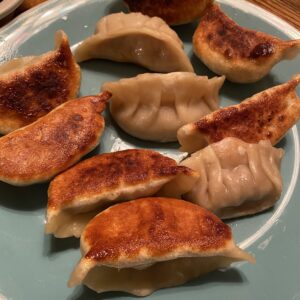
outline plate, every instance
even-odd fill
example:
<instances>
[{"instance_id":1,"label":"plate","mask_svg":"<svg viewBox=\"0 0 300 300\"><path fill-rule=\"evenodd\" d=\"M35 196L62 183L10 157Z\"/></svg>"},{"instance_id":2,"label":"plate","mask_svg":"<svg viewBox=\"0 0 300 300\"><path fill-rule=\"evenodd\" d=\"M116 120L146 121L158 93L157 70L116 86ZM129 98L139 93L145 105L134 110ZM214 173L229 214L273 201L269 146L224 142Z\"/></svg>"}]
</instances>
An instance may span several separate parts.
<instances>
[{"instance_id":1,"label":"plate","mask_svg":"<svg viewBox=\"0 0 300 300\"><path fill-rule=\"evenodd\" d=\"M164 289L154 293L148 299L230 299L254 299L295 300L300 299L300 261L298 257L300 249L299 220L300 203L299 164L299 135L296 125L277 146L285 148L285 156L282 163L282 173L284 180L284 187L281 199L274 208L258 215L230 222L236 241L255 256L257 260L257 265L241 263L226 271L217 271L179 287ZM48 184L38 185L22 188L0 183L0 299L19 300L41 299L45 300L62 299L73 300L116 299L136 299L124 293L107 293L99 295L84 287L69 289L65 286L70 274L80 257L78 240L73 238L65 239L56 239L48 235L44 235L44 218ZM41 54L53 48L54 32L62 28L68 35L73 46L94 32L96 21L104 15L126 9L121 0L104 1L94 0L69 0L65 1L54 0L24 14L0 31L0 57L4 60L17 56ZM273 15L245 1L221 0L224 11L240 24L257 30L261 30L285 39L300 37L299 32ZM277 65L268 76L255 84L240 85L227 82L221 91L222 106L238 103L243 99L266 88L285 82L300 70L300 57L292 61L285 61ZM120 78L134 76L147 70L133 65L117 63L101 60L82 63L82 82L80 95L97 94L102 83ZM115 126L108 115L105 115L107 126L100 146L89 155L135 147L152 148L176 158L180 157L176 142L164 145L143 142L128 136ZM198 74L214 76L192 53L191 39L197 23L176 27L176 30L185 44L185 48Z\"/></svg>"}]
</instances>

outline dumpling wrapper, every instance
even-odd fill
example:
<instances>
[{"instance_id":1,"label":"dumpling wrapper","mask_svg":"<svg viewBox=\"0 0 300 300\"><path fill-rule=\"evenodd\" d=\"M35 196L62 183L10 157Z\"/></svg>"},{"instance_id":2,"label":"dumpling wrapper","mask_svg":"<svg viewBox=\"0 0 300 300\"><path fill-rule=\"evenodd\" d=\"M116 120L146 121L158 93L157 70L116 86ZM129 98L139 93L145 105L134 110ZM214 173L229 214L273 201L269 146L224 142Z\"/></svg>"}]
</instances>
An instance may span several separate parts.
<instances>
[{"instance_id":1,"label":"dumpling wrapper","mask_svg":"<svg viewBox=\"0 0 300 300\"><path fill-rule=\"evenodd\" d=\"M298 75L286 83L273 87L252 96L239 104L222 108L200 119L199 121L185 125L178 130L177 136L182 150L191 153L203 148L209 144L217 142L227 137L236 137L248 143L257 143L261 140L270 140L273 146L279 142L290 128L300 119L300 102L295 90L300 81L300 75Z\"/></svg>"},{"instance_id":2,"label":"dumpling wrapper","mask_svg":"<svg viewBox=\"0 0 300 300\"><path fill-rule=\"evenodd\" d=\"M102 133L104 129L104 119L100 114L104 109L111 95L108 92L94 96L90 96L69 101L56 108L48 114L29 125L0 138L0 181L19 186L28 185L46 181L63 171L75 163L83 156L92 150L99 144Z\"/></svg>"},{"instance_id":3,"label":"dumpling wrapper","mask_svg":"<svg viewBox=\"0 0 300 300\"><path fill-rule=\"evenodd\" d=\"M144 14L152 17L156 16L161 18L171 25L179 25L193 22L201 16L209 5L214 1L212 0L184 0L186 1L178 0L167 1L155 0L124 0L129 7L130 11L135 12L140 12Z\"/></svg>"},{"instance_id":4,"label":"dumpling wrapper","mask_svg":"<svg viewBox=\"0 0 300 300\"><path fill-rule=\"evenodd\" d=\"M124 201L150 196L157 194L180 199L181 195L191 190L198 178L198 173L186 167L180 166L172 159L164 156L157 152L149 150L134 149L98 155L83 161L56 177L50 184L48 192L48 199L46 233L52 233L57 237L62 238L72 236L80 237L82 231L88 222L102 210L113 204Z\"/></svg>"},{"instance_id":5,"label":"dumpling wrapper","mask_svg":"<svg viewBox=\"0 0 300 300\"><path fill-rule=\"evenodd\" d=\"M102 87L102 91L108 91L112 93L112 98L110 104L110 111L112 116L117 123L124 131L133 136L145 140L163 142L177 141L177 132L180 127L188 123L193 122L219 108L219 91L224 82L225 77L216 77L209 79L205 76L198 76L194 73L182 72L175 72L167 74L143 74L136 77L125 79L115 82L111 82L105 83Z\"/></svg>"},{"instance_id":6,"label":"dumpling wrapper","mask_svg":"<svg viewBox=\"0 0 300 300\"><path fill-rule=\"evenodd\" d=\"M254 214L265 210L273 206L279 198L282 191L282 180L280 172L280 165L284 152L282 149L273 148L269 140L260 141L258 144L248 144L236 138L226 138L221 141L210 145L203 149L195 153L189 158L181 162L181 165L192 168L200 173L199 179L191 191L184 195L184 198L205 208L211 211L221 218L225 219L244 216Z\"/></svg>"},{"instance_id":7,"label":"dumpling wrapper","mask_svg":"<svg viewBox=\"0 0 300 300\"><path fill-rule=\"evenodd\" d=\"M55 37L55 49L40 56L32 56L17 58L0 65L0 133L5 134L36 121L39 118L45 115L53 109L63 103L76 97L78 91L80 86L80 69L75 60L71 52L67 35L62 31L57 31Z\"/></svg>"},{"instance_id":8,"label":"dumpling wrapper","mask_svg":"<svg viewBox=\"0 0 300 300\"><path fill-rule=\"evenodd\" d=\"M80 62L96 58L105 59L120 62L128 62L137 64L153 71L166 73L176 71L182 71L193 72L193 68L189 59L183 49L183 44L176 33L161 19L157 17L151 18L140 13L133 13L125 14L121 12L105 16L97 24L95 34L83 41L77 48L75 52L75 59Z\"/></svg>"},{"instance_id":9,"label":"dumpling wrapper","mask_svg":"<svg viewBox=\"0 0 300 300\"><path fill-rule=\"evenodd\" d=\"M274 65L280 61L286 59L292 59L300 53L300 39L297 40L285 41L268 34L244 28L240 26L222 12L219 5L215 4L210 6L202 18L193 36L193 45L195 53L208 68L217 74L221 75L225 75L227 79L233 82L244 83L256 82L268 74Z\"/></svg>"},{"instance_id":10,"label":"dumpling wrapper","mask_svg":"<svg viewBox=\"0 0 300 300\"><path fill-rule=\"evenodd\" d=\"M218 218L208 211L194 204L185 201L167 198L145 198L119 204L111 207L97 215L86 227L81 237L81 244L82 258L75 268L68 283L70 288L81 283L100 293L107 291L124 291L139 296L146 296L158 289L182 284L203 274L219 268L227 268L232 262L245 260L254 263L255 259L250 255L236 246L232 238L231 229Z\"/></svg>"}]
</instances>

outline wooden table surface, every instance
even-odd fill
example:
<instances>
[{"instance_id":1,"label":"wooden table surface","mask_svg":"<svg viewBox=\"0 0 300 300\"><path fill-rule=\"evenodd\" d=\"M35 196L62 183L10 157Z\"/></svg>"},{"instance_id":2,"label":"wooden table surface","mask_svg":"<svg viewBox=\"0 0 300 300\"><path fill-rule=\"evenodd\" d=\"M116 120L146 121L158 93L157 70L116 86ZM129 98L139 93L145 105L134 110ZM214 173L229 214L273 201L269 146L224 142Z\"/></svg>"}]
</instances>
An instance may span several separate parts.
<instances>
[{"instance_id":1,"label":"wooden table surface","mask_svg":"<svg viewBox=\"0 0 300 300\"><path fill-rule=\"evenodd\" d=\"M277 15L291 24L299 30L300 30L300 0L247 0L266 9ZM48 0L25 0L17 12L18 14L38 4ZM238 1L240 0L235 0Z\"/></svg>"},{"instance_id":2,"label":"wooden table surface","mask_svg":"<svg viewBox=\"0 0 300 300\"><path fill-rule=\"evenodd\" d=\"M249 0L249 1L266 9L270 11L285 20L291 24L299 30L300 30L300 0Z\"/></svg>"}]
</instances>

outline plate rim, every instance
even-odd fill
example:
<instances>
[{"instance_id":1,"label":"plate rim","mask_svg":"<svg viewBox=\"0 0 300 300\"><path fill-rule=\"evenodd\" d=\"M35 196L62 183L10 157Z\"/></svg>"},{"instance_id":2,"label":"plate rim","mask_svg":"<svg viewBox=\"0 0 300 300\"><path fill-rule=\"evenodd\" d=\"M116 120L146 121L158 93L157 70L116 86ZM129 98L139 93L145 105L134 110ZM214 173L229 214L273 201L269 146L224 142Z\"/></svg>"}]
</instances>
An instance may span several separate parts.
<instances>
[{"instance_id":1,"label":"plate rim","mask_svg":"<svg viewBox=\"0 0 300 300\"><path fill-rule=\"evenodd\" d=\"M27 39L31 38L33 34L25 34L29 29L32 25L27 20L34 16L34 18L43 19L38 17L41 16L51 7L55 7L55 3L61 3L61 0L54 0L42 4L35 8L22 14L13 21L1 29L0 30L0 35L10 35L5 40L15 39L16 36L24 34L24 38L20 38L14 46L18 48L20 44L23 44ZM220 0L217 2L237 8L244 12L246 6L251 8L249 11L247 8L246 12L260 18L267 17L263 20L269 23L277 29L287 35L293 38L300 38L300 32L290 24L275 15L256 5L244 0L235 1L233 0ZM299 164L299 139L299 134L296 124L292 128L295 152L294 161L295 164L292 174L292 179L287 189L285 196L290 192L289 198L291 198L297 183L299 172L299 166L297 169L295 166ZM266 222L263 226L267 225L267 228L255 236L255 240L251 240L254 234L239 244L242 248L246 248L252 245L255 241L263 236L271 227L278 217L278 215L275 216L277 210L283 211L289 201L282 200L283 206L278 207L274 213ZM42 23L46 26L41 27L39 31L41 31L51 23L56 20L66 15L66 11L57 13L55 16L47 16L47 21ZM76 7L87 1L85 0L65 0L63 6L71 5L70 10L76 9ZM97 2L109 2L111 0L98 0ZM90 1L95 2L97 1L95 0ZM0 54L1 52L1 45L0 47Z\"/></svg>"}]
</instances>

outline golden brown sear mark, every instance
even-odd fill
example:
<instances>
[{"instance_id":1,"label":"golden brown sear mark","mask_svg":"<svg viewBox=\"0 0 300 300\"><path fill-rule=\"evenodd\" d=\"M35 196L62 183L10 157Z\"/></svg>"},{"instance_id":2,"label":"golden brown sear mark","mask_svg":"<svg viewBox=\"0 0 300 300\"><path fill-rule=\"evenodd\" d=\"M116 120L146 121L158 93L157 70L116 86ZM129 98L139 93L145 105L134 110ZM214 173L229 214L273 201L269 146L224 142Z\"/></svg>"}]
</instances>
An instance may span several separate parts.
<instances>
[{"instance_id":1,"label":"golden brown sear mark","mask_svg":"<svg viewBox=\"0 0 300 300\"><path fill-rule=\"evenodd\" d=\"M200 27L205 28L205 33L207 42L212 49L218 49L227 59L236 58L256 58L270 56L276 51L276 44L271 41L276 38L262 33L244 28L238 25L221 11L219 5L211 5L201 20L199 30L201 30Z\"/></svg>"},{"instance_id":2,"label":"golden brown sear mark","mask_svg":"<svg viewBox=\"0 0 300 300\"><path fill-rule=\"evenodd\" d=\"M100 113L104 110L105 106L111 95L110 93L105 93L94 96L90 96L69 101L63 104L48 114L29 125L13 132L5 136L0 139L0 180L15 185L26 185L47 180L74 164L84 155L96 147L98 143L104 128L104 120Z\"/></svg>"},{"instance_id":3,"label":"golden brown sear mark","mask_svg":"<svg viewBox=\"0 0 300 300\"><path fill-rule=\"evenodd\" d=\"M147 249L147 255L158 258L178 249L184 249L188 247L196 252L201 251L213 251L226 246L226 244L232 237L230 228L214 215L208 211L194 204L181 200L166 198L144 198L116 205L106 210L95 217L87 226L81 238L88 247L89 251L86 253L85 258L94 260L98 262L112 264L122 256L122 260L130 260L139 256L142 249Z\"/></svg>"},{"instance_id":4,"label":"golden brown sear mark","mask_svg":"<svg viewBox=\"0 0 300 300\"><path fill-rule=\"evenodd\" d=\"M288 129L296 123L300 116L300 100L295 91L296 86L300 83L300 74L293 79L286 83L264 91L246 100L240 104L223 108L203 118L194 124L196 130L208 137L209 142L212 143L219 141L226 137L235 137L249 143L256 143L262 140L268 139L274 145L281 139Z\"/></svg>"},{"instance_id":5,"label":"golden brown sear mark","mask_svg":"<svg viewBox=\"0 0 300 300\"><path fill-rule=\"evenodd\" d=\"M115 193L117 189L128 188L133 188L142 184L153 184L153 181L170 179L179 174L186 174L193 171L185 167L178 166L174 160L164 156L155 151L139 149L128 150L98 155L83 161L55 178L50 185L48 193L48 209L54 209L65 208L69 206L79 198L93 199L95 195L104 195L108 192Z\"/></svg>"},{"instance_id":6,"label":"golden brown sear mark","mask_svg":"<svg viewBox=\"0 0 300 300\"><path fill-rule=\"evenodd\" d=\"M80 84L80 69L74 59L69 46L68 38L64 32L60 31L56 33L56 42L57 48L53 51L47 53L39 57L28 57L22 58L8 62L4 71L0 77L0 132L7 133L23 126L28 125L49 112L56 107L68 100L76 97ZM11 70L8 69L11 64Z\"/></svg>"},{"instance_id":7,"label":"golden brown sear mark","mask_svg":"<svg viewBox=\"0 0 300 300\"><path fill-rule=\"evenodd\" d=\"M250 83L255 82L267 75L275 64L284 59L292 59L300 53L300 40L295 40L285 41L266 33L248 29L240 26L222 12L220 7L216 4L209 6L201 20L193 36L193 46L195 53L208 68L219 75L225 75L227 80L240 83Z\"/></svg>"},{"instance_id":8,"label":"golden brown sear mark","mask_svg":"<svg viewBox=\"0 0 300 300\"><path fill-rule=\"evenodd\" d=\"M198 18L202 15L205 10L207 6L213 2L213 0L184 0L186 1L178 0L125 0L129 7L132 12L140 12L144 14L152 17L156 16L160 17L165 20L168 24L175 25L187 23L191 22Z\"/></svg>"}]
</instances>

